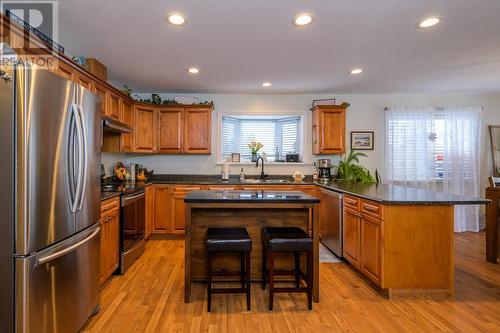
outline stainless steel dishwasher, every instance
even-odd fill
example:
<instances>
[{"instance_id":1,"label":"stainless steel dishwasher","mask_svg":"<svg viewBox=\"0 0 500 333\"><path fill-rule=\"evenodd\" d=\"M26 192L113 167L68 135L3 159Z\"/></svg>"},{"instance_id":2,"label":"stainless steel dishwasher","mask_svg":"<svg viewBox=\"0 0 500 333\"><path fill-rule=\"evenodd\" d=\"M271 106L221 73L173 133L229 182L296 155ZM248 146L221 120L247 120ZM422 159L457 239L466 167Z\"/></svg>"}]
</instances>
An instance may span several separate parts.
<instances>
[{"instance_id":1,"label":"stainless steel dishwasher","mask_svg":"<svg viewBox=\"0 0 500 333\"><path fill-rule=\"evenodd\" d=\"M343 257L343 195L333 191L322 188L320 188L322 205L321 212L321 243L327 247L332 252L339 257Z\"/></svg>"}]
</instances>

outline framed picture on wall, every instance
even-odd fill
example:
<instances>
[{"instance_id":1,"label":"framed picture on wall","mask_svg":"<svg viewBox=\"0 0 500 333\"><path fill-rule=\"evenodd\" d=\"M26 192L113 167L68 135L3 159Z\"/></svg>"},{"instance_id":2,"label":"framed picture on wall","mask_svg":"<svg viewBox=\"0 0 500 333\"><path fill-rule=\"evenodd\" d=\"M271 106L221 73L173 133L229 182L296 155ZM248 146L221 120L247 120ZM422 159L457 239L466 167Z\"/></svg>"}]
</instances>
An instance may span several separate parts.
<instances>
[{"instance_id":1,"label":"framed picture on wall","mask_svg":"<svg viewBox=\"0 0 500 333\"><path fill-rule=\"evenodd\" d=\"M356 150L373 150L374 148L374 132L372 131L352 131L351 134L351 149Z\"/></svg>"}]
</instances>

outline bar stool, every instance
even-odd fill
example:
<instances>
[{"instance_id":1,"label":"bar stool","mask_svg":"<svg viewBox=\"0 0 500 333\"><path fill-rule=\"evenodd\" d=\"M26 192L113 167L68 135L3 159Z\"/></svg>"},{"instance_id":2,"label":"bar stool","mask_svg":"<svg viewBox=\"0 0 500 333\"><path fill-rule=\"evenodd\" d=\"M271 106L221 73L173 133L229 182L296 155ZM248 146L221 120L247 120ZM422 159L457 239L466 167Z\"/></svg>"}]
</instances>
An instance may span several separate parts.
<instances>
[{"instance_id":1,"label":"bar stool","mask_svg":"<svg viewBox=\"0 0 500 333\"><path fill-rule=\"evenodd\" d=\"M252 242L245 228L208 228L205 237L205 241L207 253L207 280L208 312L211 312L211 302L212 294L246 293L247 303L247 310L250 310L250 255L252 247ZM214 257L219 253L240 253L241 270L236 272L223 270L214 271L212 266ZM212 288L212 276L240 276L241 288Z\"/></svg>"},{"instance_id":2,"label":"bar stool","mask_svg":"<svg viewBox=\"0 0 500 333\"><path fill-rule=\"evenodd\" d=\"M269 280L269 310L273 310L274 293L307 293L308 305L308 309L312 310L313 274L313 264L312 239L301 229L297 227L265 227L261 229L262 249L262 289L265 290L267 276ZM295 264L294 270L275 270L274 265L275 253L293 253ZM295 276L295 288L274 288L275 276ZM307 252L307 275L300 269L300 253ZM301 287L301 277L306 281L306 287Z\"/></svg>"}]
</instances>

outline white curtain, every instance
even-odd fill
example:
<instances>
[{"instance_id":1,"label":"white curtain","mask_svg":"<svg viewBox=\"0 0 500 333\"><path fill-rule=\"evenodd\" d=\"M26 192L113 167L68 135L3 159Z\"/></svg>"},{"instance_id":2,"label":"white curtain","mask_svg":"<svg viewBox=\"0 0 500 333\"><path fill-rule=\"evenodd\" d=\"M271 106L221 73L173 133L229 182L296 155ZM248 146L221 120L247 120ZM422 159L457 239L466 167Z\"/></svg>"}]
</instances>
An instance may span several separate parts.
<instances>
[{"instance_id":1,"label":"white curtain","mask_svg":"<svg viewBox=\"0 0 500 333\"><path fill-rule=\"evenodd\" d=\"M460 195L479 196L480 127L481 107L446 108L437 109L433 107L391 107L386 112L386 176L387 182L393 184L447 192ZM455 206L455 232L479 231L479 206Z\"/></svg>"},{"instance_id":2,"label":"white curtain","mask_svg":"<svg viewBox=\"0 0 500 333\"><path fill-rule=\"evenodd\" d=\"M455 194L467 195L479 197L480 165L481 140L480 136L481 122L481 108L477 107L460 107L458 108L446 108L441 112L444 119L443 160L443 191ZM480 210L478 205L471 206L455 206L455 232L474 231L479 231L479 218Z\"/></svg>"}]
</instances>

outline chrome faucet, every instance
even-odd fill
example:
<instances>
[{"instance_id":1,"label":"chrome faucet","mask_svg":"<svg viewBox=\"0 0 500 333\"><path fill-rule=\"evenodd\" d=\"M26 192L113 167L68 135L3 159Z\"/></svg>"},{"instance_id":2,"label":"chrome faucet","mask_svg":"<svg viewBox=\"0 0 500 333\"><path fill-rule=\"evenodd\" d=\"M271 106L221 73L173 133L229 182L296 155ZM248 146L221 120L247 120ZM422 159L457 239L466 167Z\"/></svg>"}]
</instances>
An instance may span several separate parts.
<instances>
[{"instance_id":1,"label":"chrome faucet","mask_svg":"<svg viewBox=\"0 0 500 333\"><path fill-rule=\"evenodd\" d=\"M268 175L264 173L264 159L262 157L258 157L258 159L256 161L256 167L260 166L259 165L259 160L261 160L262 161L261 166L261 173L260 178L263 179L267 177L268 177Z\"/></svg>"}]
</instances>

